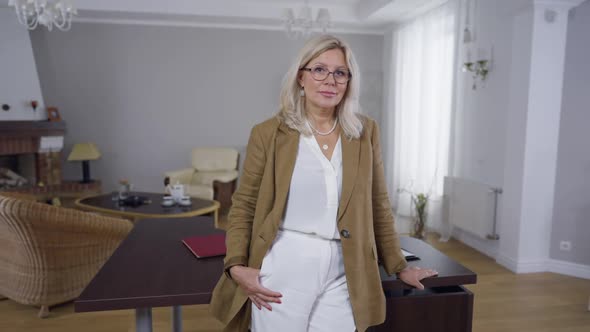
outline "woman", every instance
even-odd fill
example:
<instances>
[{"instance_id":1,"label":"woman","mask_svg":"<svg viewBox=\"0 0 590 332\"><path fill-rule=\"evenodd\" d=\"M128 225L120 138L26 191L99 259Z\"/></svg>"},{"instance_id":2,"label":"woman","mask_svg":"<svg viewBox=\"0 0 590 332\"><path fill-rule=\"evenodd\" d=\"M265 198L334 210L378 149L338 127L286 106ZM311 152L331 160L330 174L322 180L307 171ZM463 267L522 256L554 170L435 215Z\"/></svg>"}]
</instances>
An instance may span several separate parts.
<instances>
[{"instance_id":1,"label":"woman","mask_svg":"<svg viewBox=\"0 0 590 332\"><path fill-rule=\"evenodd\" d=\"M226 331L247 331L249 327L253 332L280 331L364 331L370 326L382 323L385 318L385 301L378 269L379 261L389 274L398 273L401 280L418 288L423 288L419 280L437 274L431 269L407 268L393 225L393 218L384 179L378 129L374 121L358 114L359 72L355 59L348 45L333 36L320 36L311 40L304 46L285 78L281 93L281 109L277 116L254 127L249 140L243 172L228 218L230 222L226 243L225 273L214 290L211 306L212 313L226 325Z\"/></svg>"}]
</instances>

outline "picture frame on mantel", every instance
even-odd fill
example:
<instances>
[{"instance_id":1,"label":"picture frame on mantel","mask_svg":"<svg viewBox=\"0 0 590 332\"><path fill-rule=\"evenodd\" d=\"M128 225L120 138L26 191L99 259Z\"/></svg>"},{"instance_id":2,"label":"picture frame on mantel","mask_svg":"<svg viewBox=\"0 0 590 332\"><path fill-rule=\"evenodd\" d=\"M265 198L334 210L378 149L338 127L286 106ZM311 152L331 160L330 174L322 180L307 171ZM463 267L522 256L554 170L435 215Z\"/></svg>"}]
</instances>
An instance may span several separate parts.
<instances>
[{"instance_id":1,"label":"picture frame on mantel","mask_svg":"<svg viewBox=\"0 0 590 332\"><path fill-rule=\"evenodd\" d=\"M61 121L61 117L59 112L57 108L55 107L47 107L47 115L48 121L52 122L56 122Z\"/></svg>"}]
</instances>

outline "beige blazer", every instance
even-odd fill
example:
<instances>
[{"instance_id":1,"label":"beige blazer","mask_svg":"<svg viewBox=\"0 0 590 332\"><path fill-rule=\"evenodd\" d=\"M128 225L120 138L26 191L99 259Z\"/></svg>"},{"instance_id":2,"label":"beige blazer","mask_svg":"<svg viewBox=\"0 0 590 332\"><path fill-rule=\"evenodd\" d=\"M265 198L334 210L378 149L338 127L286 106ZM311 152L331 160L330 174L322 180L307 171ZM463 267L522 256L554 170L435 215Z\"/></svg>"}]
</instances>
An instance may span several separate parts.
<instances>
[{"instance_id":1,"label":"beige blazer","mask_svg":"<svg viewBox=\"0 0 590 332\"><path fill-rule=\"evenodd\" d=\"M382 323L385 318L385 300L379 273L378 261L390 275L403 269L407 264L401 253L398 236L394 229L394 222L385 182L379 139L379 130L374 120L361 116L364 126L362 136L358 139L341 138L343 170L342 189L337 218L337 226L342 235L348 232L348 237L341 236L346 277L357 330L363 332L370 326ZM228 217L230 224L226 236L227 253L225 260L225 268L239 264L259 269L263 259L277 234L284 210L297 154L300 134L274 117L253 128L249 139L243 171L238 188L233 197L233 203ZM215 288L210 306L213 315L227 325L226 331L247 331L250 320L251 304L246 295L238 285L224 273Z\"/></svg>"}]
</instances>

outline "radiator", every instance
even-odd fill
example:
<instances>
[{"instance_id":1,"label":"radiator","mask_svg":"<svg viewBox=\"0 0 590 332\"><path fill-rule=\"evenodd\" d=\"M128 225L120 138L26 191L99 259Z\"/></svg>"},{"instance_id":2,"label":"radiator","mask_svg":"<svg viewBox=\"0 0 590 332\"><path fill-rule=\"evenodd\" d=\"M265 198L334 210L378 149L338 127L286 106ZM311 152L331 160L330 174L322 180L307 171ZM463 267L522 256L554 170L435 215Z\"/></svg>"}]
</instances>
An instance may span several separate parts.
<instances>
[{"instance_id":1,"label":"radiator","mask_svg":"<svg viewBox=\"0 0 590 332\"><path fill-rule=\"evenodd\" d=\"M462 178L452 177L445 177L444 182L444 196L445 212L448 224L483 238L497 240L499 237L496 232L496 220L498 200L502 190L483 183L478 182Z\"/></svg>"}]
</instances>

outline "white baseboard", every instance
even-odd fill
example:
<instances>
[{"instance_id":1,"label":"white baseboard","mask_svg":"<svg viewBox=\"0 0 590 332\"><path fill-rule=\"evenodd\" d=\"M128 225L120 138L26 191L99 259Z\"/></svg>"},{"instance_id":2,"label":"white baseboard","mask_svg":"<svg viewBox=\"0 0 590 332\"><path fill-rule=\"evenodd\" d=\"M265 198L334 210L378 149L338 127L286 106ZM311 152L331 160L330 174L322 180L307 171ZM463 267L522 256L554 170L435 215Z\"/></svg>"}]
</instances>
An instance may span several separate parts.
<instances>
[{"instance_id":1,"label":"white baseboard","mask_svg":"<svg viewBox=\"0 0 590 332\"><path fill-rule=\"evenodd\" d=\"M531 273L544 272L548 271L547 269L546 260L540 259L541 260L519 261L518 262L517 267L515 273L519 274L526 273Z\"/></svg>"},{"instance_id":2,"label":"white baseboard","mask_svg":"<svg viewBox=\"0 0 590 332\"><path fill-rule=\"evenodd\" d=\"M501 254L498 254L496 260L497 263L518 274L523 273L549 272L581 278L590 279L590 266L552 259L529 261L517 261L511 258Z\"/></svg>"},{"instance_id":3,"label":"white baseboard","mask_svg":"<svg viewBox=\"0 0 590 332\"><path fill-rule=\"evenodd\" d=\"M513 258L505 255L501 253L497 253L496 262L501 265L505 267L511 271L517 274L527 273L546 272L547 270L546 261L545 259L533 260L516 260Z\"/></svg>"},{"instance_id":4,"label":"white baseboard","mask_svg":"<svg viewBox=\"0 0 590 332\"><path fill-rule=\"evenodd\" d=\"M498 252L498 241L489 240L485 240L460 229L454 228L452 234L454 238L485 255L495 259L497 263L505 267L511 271L518 274L523 273L550 272L586 279L590 279L590 266L560 260L550 259L530 260L526 261L522 260L516 260Z\"/></svg>"},{"instance_id":5,"label":"white baseboard","mask_svg":"<svg viewBox=\"0 0 590 332\"><path fill-rule=\"evenodd\" d=\"M518 267L518 262L510 257L504 255L500 253L498 253L495 259L497 263L501 265L511 271L515 273L517 273Z\"/></svg>"},{"instance_id":6,"label":"white baseboard","mask_svg":"<svg viewBox=\"0 0 590 332\"><path fill-rule=\"evenodd\" d=\"M570 262L552 259L548 259L546 262L547 271L585 279L590 279L590 266L588 265L579 264Z\"/></svg>"}]
</instances>

